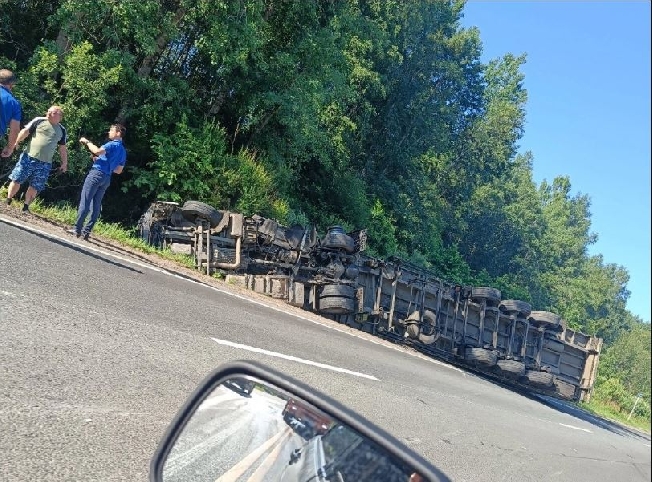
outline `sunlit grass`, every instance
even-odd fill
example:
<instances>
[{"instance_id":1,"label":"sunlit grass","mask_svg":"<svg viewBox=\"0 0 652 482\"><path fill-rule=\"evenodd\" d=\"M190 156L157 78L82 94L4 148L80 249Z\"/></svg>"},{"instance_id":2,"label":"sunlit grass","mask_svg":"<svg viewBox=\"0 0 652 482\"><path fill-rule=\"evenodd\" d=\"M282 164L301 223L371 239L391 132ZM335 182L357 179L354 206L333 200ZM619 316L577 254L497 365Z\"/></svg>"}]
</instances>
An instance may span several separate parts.
<instances>
[{"instance_id":1,"label":"sunlit grass","mask_svg":"<svg viewBox=\"0 0 652 482\"><path fill-rule=\"evenodd\" d=\"M610 404L604 402L594 397L589 403L580 403L579 406L583 409L601 417L618 422L624 425L632 427L647 433L651 433L651 425L650 420L634 416L632 416L630 420L626 420L629 414L624 414Z\"/></svg>"},{"instance_id":2,"label":"sunlit grass","mask_svg":"<svg viewBox=\"0 0 652 482\"><path fill-rule=\"evenodd\" d=\"M76 219L77 213L77 209L68 203L62 203L57 206L47 206L42 203L40 199L36 198L30 206L30 211L40 216L53 221L67 225L72 226Z\"/></svg>"},{"instance_id":3,"label":"sunlit grass","mask_svg":"<svg viewBox=\"0 0 652 482\"><path fill-rule=\"evenodd\" d=\"M100 219L93 228L93 233L146 254L154 254L164 259L176 262L185 267L194 268L194 260L192 256L173 252L156 248L149 245L139 237L135 227L127 228L118 223L111 223L105 222ZM30 205L30 211L34 214L48 220L68 226L73 226L77 216L77 208L69 203L60 203L56 205L45 205L38 197ZM3 200L7 194L7 188L3 186L0 190L0 196ZM22 208L22 203L16 202L16 209Z\"/></svg>"}]
</instances>

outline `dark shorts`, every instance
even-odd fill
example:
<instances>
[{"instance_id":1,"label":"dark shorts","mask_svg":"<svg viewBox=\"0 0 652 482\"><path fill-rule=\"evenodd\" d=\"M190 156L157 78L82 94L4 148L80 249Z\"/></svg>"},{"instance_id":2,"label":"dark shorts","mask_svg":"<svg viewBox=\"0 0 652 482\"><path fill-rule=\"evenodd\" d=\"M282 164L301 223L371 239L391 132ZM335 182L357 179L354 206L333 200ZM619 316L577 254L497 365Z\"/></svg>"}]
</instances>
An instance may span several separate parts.
<instances>
[{"instance_id":1,"label":"dark shorts","mask_svg":"<svg viewBox=\"0 0 652 482\"><path fill-rule=\"evenodd\" d=\"M9 177L11 180L21 184L28 180L30 181L30 187L34 188L37 192L41 192L45 187L47 181L51 170L52 164L47 162L43 162L37 159L32 158L25 152L23 152Z\"/></svg>"}]
</instances>

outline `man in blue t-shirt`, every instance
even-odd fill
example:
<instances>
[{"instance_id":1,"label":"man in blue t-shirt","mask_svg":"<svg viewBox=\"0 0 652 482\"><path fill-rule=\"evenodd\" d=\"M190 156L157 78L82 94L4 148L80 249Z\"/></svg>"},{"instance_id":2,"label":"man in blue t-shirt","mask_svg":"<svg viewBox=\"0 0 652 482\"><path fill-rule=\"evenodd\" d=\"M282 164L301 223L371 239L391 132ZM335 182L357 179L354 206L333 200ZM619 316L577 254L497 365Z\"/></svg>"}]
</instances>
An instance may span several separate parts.
<instances>
[{"instance_id":1,"label":"man in blue t-shirt","mask_svg":"<svg viewBox=\"0 0 652 482\"><path fill-rule=\"evenodd\" d=\"M11 91L16 81L16 78L13 72L7 69L0 69L0 140L7 132L7 128L9 128L8 142L0 154L1 157L10 157L14 151L15 145L20 129L20 123L22 119L22 107L19 101L13 95Z\"/></svg>"},{"instance_id":2,"label":"man in blue t-shirt","mask_svg":"<svg viewBox=\"0 0 652 482\"><path fill-rule=\"evenodd\" d=\"M80 142L86 146L93 156L93 164L85 180L82 190L77 219L74 227L68 231L78 237L82 236L86 241L100 214L102 198L110 184L112 173L121 174L126 162L126 152L122 140L126 130L122 124L112 124L108 133L109 141L100 147L97 146L84 137L80 138ZM83 225L90 210L91 214L89 221Z\"/></svg>"}]
</instances>

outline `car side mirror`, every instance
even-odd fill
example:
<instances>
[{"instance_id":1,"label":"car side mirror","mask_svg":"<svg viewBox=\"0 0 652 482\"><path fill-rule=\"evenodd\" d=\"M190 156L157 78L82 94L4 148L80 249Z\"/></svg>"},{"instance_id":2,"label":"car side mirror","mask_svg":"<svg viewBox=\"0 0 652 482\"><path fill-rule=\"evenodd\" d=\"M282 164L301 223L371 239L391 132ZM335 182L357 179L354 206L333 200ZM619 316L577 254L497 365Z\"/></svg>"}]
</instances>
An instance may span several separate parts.
<instances>
[{"instance_id":1,"label":"car side mirror","mask_svg":"<svg viewBox=\"0 0 652 482\"><path fill-rule=\"evenodd\" d=\"M222 366L208 376L186 402L168 428L151 461L149 480L159 482L213 482L240 481L325 482L329 481L350 482L374 481L405 482L448 481L447 477L423 458L389 434L337 402L294 379L256 363L240 361Z\"/></svg>"}]
</instances>

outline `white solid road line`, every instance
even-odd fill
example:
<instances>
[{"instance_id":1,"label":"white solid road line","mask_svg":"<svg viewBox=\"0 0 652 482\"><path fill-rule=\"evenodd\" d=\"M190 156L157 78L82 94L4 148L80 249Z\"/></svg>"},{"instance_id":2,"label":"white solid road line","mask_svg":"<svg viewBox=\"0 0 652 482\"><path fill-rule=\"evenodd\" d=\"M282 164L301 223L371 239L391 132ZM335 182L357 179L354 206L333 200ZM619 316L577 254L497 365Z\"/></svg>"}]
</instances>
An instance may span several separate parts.
<instances>
[{"instance_id":1,"label":"white solid road line","mask_svg":"<svg viewBox=\"0 0 652 482\"><path fill-rule=\"evenodd\" d=\"M256 353L262 354L273 357L279 358L325 369L347 374L372 380L379 381L379 379L374 376L334 366L300 358L290 355L288 355L263 349L220 339L212 338L212 340L219 344Z\"/></svg>"},{"instance_id":2,"label":"white solid road line","mask_svg":"<svg viewBox=\"0 0 652 482\"><path fill-rule=\"evenodd\" d=\"M290 436L289 432L283 441L280 443L278 443L274 449L267 456L256 470L246 482L264 482L270 470L275 463L279 460L279 456L281 452L285 447L285 443Z\"/></svg>"},{"instance_id":3,"label":"white solid road line","mask_svg":"<svg viewBox=\"0 0 652 482\"><path fill-rule=\"evenodd\" d=\"M98 248L88 243L82 243L71 237L63 237L37 229L31 226L0 216L0 222L15 226L31 232L39 234L43 236L57 240L67 244L83 248L86 250L91 251L115 258L143 268L147 268L159 272L171 275L173 274L149 264L142 263L134 260L122 257L114 253L111 253Z\"/></svg>"},{"instance_id":4,"label":"white solid road line","mask_svg":"<svg viewBox=\"0 0 652 482\"><path fill-rule=\"evenodd\" d=\"M276 434L276 435L269 439L235 465L227 472L218 478L216 482L235 482L239 478L271 447L281 440L281 443L291 436L290 428L286 427L283 431Z\"/></svg>"}]
</instances>

